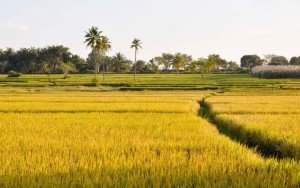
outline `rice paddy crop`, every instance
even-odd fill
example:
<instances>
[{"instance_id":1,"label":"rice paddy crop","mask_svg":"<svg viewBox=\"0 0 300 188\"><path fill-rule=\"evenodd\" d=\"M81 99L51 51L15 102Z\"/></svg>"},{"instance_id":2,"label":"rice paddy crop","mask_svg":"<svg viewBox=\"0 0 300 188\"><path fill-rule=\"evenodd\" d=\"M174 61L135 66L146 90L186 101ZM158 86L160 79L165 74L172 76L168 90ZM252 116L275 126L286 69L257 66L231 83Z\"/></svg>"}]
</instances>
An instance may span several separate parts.
<instances>
[{"instance_id":1,"label":"rice paddy crop","mask_svg":"<svg viewBox=\"0 0 300 188\"><path fill-rule=\"evenodd\" d=\"M299 143L300 135L300 100L298 92L289 91L285 97L284 93L277 95L277 92L269 93L260 92L260 95L249 96L236 94L237 95L227 94L211 97L206 100L206 104L208 105L211 112L215 117L215 121L230 132L238 136L242 141L258 147L264 151L282 158L283 157L287 157L294 158L298 160L300 159L300 141Z\"/></svg>"},{"instance_id":2,"label":"rice paddy crop","mask_svg":"<svg viewBox=\"0 0 300 188\"><path fill-rule=\"evenodd\" d=\"M99 87L98 90L104 90L114 88L120 88L124 90L190 90L227 89L256 88L271 89L290 88L299 86L299 80L291 79L259 79L247 74L212 74L204 75L204 79L202 79L200 74L182 74L178 76L174 74L161 74L157 75L147 74L137 74L137 82L133 83L133 76L130 74L106 74L106 81L99 84L104 87ZM53 86L48 80L47 75L24 75L19 78L7 78L6 75L0 75L0 87L44 87ZM74 86L90 86L94 75L83 74L85 75L76 74L67 79L63 79L63 75L52 75L53 79L56 79L56 85L61 87Z\"/></svg>"},{"instance_id":3,"label":"rice paddy crop","mask_svg":"<svg viewBox=\"0 0 300 188\"><path fill-rule=\"evenodd\" d=\"M0 93L0 109L6 113L0 113L0 186L7 187L298 187L300 183L300 170L299 161L287 159L280 161L271 158L265 159L254 151L229 139L226 135L221 135L215 127L196 113L199 108L197 101L202 99L208 93L194 92L112 92L100 93L60 92L18 93ZM142 113L136 112L137 106Z\"/></svg>"},{"instance_id":4,"label":"rice paddy crop","mask_svg":"<svg viewBox=\"0 0 300 188\"><path fill-rule=\"evenodd\" d=\"M274 152L279 153L283 157L291 157L295 158L300 159L300 121L299 114L288 115L284 114L269 115L263 114L259 114L251 115L247 114L239 115L227 114L223 114L217 117L226 124L234 129L239 129L243 130L244 134L262 145L270 150L274 150Z\"/></svg>"},{"instance_id":5,"label":"rice paddy crop","mask_svg":"<svg viewBox=\"0 0 300 188\"><path fill-rule=\"evenodd\" d=\"M212 105L212 109L214 113L221 114L299 114L300 112L300 103L290 104L284 104L286 103L280 104L233 104L235 103L231 104L226 103L228 104L216 104Z\"/></svg>"}]
</instances>

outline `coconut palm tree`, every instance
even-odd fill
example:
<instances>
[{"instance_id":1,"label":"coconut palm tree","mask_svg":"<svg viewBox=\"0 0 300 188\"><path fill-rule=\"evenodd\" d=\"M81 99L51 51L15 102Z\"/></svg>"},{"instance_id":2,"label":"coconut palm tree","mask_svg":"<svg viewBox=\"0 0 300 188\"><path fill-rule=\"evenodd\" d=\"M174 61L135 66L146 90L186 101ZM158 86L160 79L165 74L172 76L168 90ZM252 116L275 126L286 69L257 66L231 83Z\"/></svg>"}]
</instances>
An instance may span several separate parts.
<instances>
[{"instance_id":1,"label":"coconut palm tree","mask_svg":"<svg viewBox=\"0 0 300 188\"><path fill-rule=\"evenodd\" d=\"M111 45L108 37L104 36L102 36L100 41L97 45L97 49L99 49L102 56L103 72L103 83L105 80L105 63L104 61L106 53L111 49Z\"/></svg>"},{"instance_id":2,"label":"coconut palm tree","mask_svg":"<svg viewBox=\"0 0 300 188\"><path fill-rule=\"evenodd\" d=\"M87 43L87 47L90 47L92 50L92 55L95 57L95 54L98 49L99 51L99 48L101 40L101 35L102 31L99 31L97 27L93 26L87 31L85 31L85 42L83 43ZM95 59L94 57L95 63L95 77L96 79L97 71L97 66L96 57Z\"/></svg>"},{"instance_id":3,"label":"coconut palm tree","mask_svg":"<svg viewBox=\"0 0 300 188\"><path fill-rule=\"evenodd\" d=\"M135 54L134 69L134 83L136 80L136 62L137 58L136 60L138 50L142 48L141 44L142 46L142 44L141 40L135 38L132 43L131 48L134 48L135 50Z\"/></svg>"},{"instance_id":4,"label":"coconut palm tree","mask_svg":"<svg viewBox=\"0 0 300 188\"><path fill-rule=\"evenodd\" d=\"M179 69L185 66L186 62L186 61L182 54L180 53L176 53L174 59L173 58L173 62L172 64L176 71L177 75L179 75Z\"/></svg>"}]
</instances>

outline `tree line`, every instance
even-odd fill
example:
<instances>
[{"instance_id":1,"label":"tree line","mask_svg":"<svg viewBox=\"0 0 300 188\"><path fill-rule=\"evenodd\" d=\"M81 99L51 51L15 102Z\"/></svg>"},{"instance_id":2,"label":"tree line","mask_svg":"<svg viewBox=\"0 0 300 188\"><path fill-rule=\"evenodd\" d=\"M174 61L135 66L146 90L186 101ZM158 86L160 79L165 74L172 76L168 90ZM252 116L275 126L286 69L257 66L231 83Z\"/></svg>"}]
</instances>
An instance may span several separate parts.
<instances>
[{"instance_id":1,"label":"tree line","mask_svg":"<svg viewBox=\"0 0 300 188\"><path fill-rule=\"evenodd\" d=\"M221 68L233 70L239 67L235 62L228 62L220 57L219 55L211 55L207 58L201 58L197 60L194 60L191 55L180 53L173 54L169 53L164 53L160 56L155 57L147 62L143 60L136 60L136 65L128 58L119 52L112 56L104 56L98 51L92 51L86 59L83 58L70 52L69 48L60 45L58 46L50 46L43 48L23 48L16 51L12 48L8 48L5 50L0 49L0 73L7 73L12 70L25 74L37 74L54 73L63 73L67 72L80 73L97 73L105 71L105 72L122 73L128 73L136 71L138 73L156 73L160 72L167 73L174 71L178 73L182 71L190 72L205 71L204 69L216 69Z\"/></svg>"},{"instance_id":2,"label":"tree line","mask_svg":"<svg viewBox=\"0 0 300 188\"><path fill-rule=\"evenodd\" d=\"M206 58L193 59L191 55L180 53L173 54L169 53L164 53L160 56L155 57L147 62L143 60L137 60L136 65L128 58L119 52L112 56L104 56L99 53L101 52L93 51L91 52L86 59L83 58L70 52L69 48L60 45L58 46L50 46L43 48L23 48L16 51L12 48L8 48L5 50L0 49L0 73L7 73L12 70L25 74L44 74L48 72L51 66L51 73L64 73L68 72L79 73L96 73L104 71L104 72L121 73L128 73L136 71L138 73L159 73L184 72L203 73L216 72L224 70L233 71L239 69L239 65L235 62L231 61L227 61L216 54L210 55ZM261 65L300 65L300 57L292 57L289 61L285 56L267 55L263 58L262 58L257 55L246 55L241 58L241 67L249 69Z\"/></svg>"},{"instance_id":3,"label":"tree line","mask_svg":"<svg viewBox=\"0 0 300 188\"><path fill-rule=\"evenodd\" d=\"M292 57L289 61L286 57L278 55L270 54L266 54L268 55L264 55L264 58L262 58L257 55L246 55L241 58L241 67L244 67L248 69L251 69L256 66L267 65L300 65L300 56L296 57Z\"/></svg>"},{"instance_id":4,"label":"tree line","mask_svg":"<svg viewBox=\"0 0 300 188\"><path fill-rule=\"evenodd\" d=\"M173 54L164 52L161 56L157 56L147 61L137 59L137 53L142 47L142 42L138 39L134 39L130 47L135 50L134 63L120 52L108 57L107 52L112 48L108 37L103 35L101 31L96 27L91 27L84 35L86 46L91 48L91 51L86 59L70 52L69 48L61 45L49 46L42 48L22 48L16 51L10 47L5 50L0 49L0 73L7 73L13 71L24 74L48 74L46 75L62 73L66 79L69 73L94 73L96 78L97 73L102 72L104 81L106 73L134 73L134 81L136 73L174 73L179 74L180 72L191 73L200 73L202 76L207 73L216 72L233 72L239 70L249 70L255 66L264 65L300 65L300 57L293 57L289 60L285 57L271 54L265 55L263 59L257 55L245 55L241 58L240 67L235 61L227 61L217 54L212 54L205 58L194 59L191 55L180 53Z\"/></svg>"}]
</instances>

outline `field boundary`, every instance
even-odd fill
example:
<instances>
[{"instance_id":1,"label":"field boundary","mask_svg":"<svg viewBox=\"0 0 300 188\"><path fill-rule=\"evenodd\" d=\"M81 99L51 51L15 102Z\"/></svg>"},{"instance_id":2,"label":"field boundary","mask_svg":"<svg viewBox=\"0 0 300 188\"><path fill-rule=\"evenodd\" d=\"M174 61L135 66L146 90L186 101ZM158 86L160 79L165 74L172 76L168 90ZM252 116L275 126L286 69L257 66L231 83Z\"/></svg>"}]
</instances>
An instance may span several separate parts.
<instances>
[{"instance_id":1,"label":"field boundary","mask_svg":"<svg viewBox=\"0 0 300 188\"><path fill-rule=\"evenodd\" d=\"M282 151L280 151L278 146L282 145L283 143L277 140L271 139L267 142L263 142L259 139L262 134L260 131L247 131L243 126L238 124L231 121L225 121L217 117L219 115L214 113L210 104L205 101L208 97L203 99L203 100L199 102L200 108L199 115L206 119L214 125L216 126L220 133L228 137L232 140L240 143L247 146L247 147L252 148L265 158L275 158L279 160L285 158L291 158L295 159L297 156L284 154Z\"/></svg>"}]
</instances>

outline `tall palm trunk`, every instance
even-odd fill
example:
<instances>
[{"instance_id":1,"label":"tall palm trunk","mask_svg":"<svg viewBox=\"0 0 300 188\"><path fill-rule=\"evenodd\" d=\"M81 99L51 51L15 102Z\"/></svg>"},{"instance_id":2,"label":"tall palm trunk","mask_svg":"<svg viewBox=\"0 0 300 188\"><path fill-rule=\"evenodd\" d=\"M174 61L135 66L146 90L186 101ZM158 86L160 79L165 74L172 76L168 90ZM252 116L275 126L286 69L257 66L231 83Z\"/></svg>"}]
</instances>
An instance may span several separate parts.
<instances>
[{"instance_id":1,"label":"tall palm trunk","mask_svg":"<svg viewBox=\"0 0 300 188\"><path fill-rule=\"evenodd\" d=\"M102 60L103 68L103 82L105 82L105 62L106 61Z\"/></svg>"},{"instance_id":2,"label":"tall palm trunk","mask_svg":"<svg viewBox=\"0 0 300 188\"><path fill-rule=\"evenodd\" d=\"M92 54L94 61L94 66L95 76L95 80L97 77L97 65L95 53L93 48L92 52Z\"/></svg>"},{"instance_id":3,"label":"tall palm trunk","mask_svg":"<svg viewBox=\"0 0 300 188\"><path fill-rule=\"evenodd\" d=\"M134 70L134 82L136 82L136 59L137 53L137 49L135 49L135 57Z\"/></svg>"}]
</instances>

